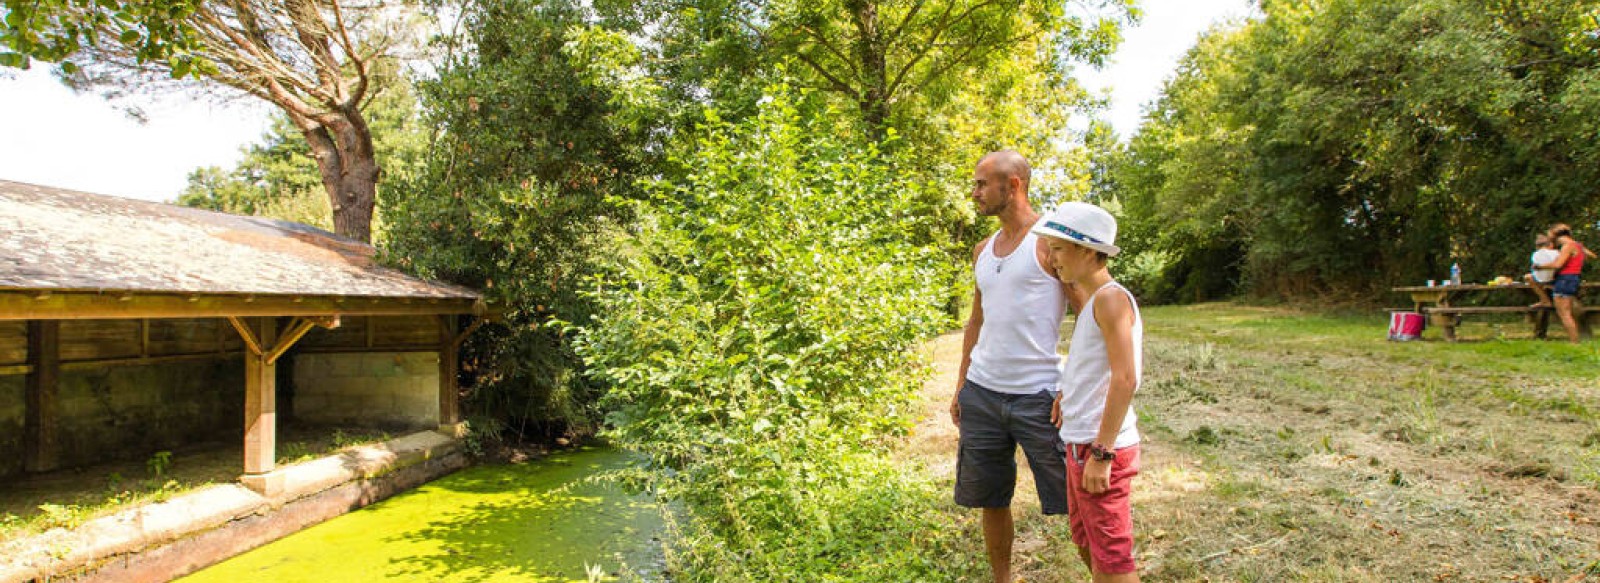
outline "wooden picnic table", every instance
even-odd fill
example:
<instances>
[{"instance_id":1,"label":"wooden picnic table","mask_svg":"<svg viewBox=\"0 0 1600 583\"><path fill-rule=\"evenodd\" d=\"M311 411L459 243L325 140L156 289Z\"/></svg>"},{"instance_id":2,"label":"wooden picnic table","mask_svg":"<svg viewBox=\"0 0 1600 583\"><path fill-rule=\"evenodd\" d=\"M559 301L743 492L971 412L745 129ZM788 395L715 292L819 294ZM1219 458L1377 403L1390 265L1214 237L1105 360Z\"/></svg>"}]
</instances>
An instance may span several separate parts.
<instances>
[{"instance_id":1,"label":"wooden picnic table","mask_svg":"<svg viewBox=\"0 0 1600 583\"><path fill-rule=\"evenodd\" d=\"M1452 284L1429 286L1403 286L1392 288L1394 292L1409 294L1413 302L1415 312L1427 314L1430 324L1440 328L1446 340L1455 341L1455 330L1464 314L1515 313L1524 314L1533 326L1536 338L1544 338L1547 332L1550 318L1554 310L1550 308L1537 308L1530 305L1498 306L1454 306L1451 301L1468 292L1497 292L1515 290L1522 290L1526 300L1534 301L1538 298L1528 283L1517 282L1497 285L1477 284ZM1591 310L1575 302L1574 313L1583 335L1589 335L1589 317L1600 314L1600 310ZM1600 282L1583 282L1579 293L1600 287Z\"/></svg>"}]
</instances>

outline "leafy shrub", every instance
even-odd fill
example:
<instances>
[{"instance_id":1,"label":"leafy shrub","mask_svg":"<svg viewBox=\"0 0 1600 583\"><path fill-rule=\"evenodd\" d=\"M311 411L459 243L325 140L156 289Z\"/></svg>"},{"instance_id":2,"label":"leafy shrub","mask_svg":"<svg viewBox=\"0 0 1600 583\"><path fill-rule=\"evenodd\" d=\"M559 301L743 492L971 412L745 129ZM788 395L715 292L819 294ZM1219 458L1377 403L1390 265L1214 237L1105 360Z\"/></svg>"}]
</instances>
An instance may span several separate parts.
<instances>
[{"instance_id":1,"label":"leafy shrub","mask_svg":"<svg viewBox=\"0 0 1600 583\"><path fill-rule=\"evenodd\" d=\"M603 399L610 435L617 443L644 453L656 468L660 492L687 503L691 519L674 557L688 580L916 580L940 577L944 527L928 524L939 489L883 459L890 437L904 434L919 379L908 372L918 342L950 324L941 308L955 271L922 235L934 227L915 209L922 187L878 149L838 137L812 100L779 86L755 117L733 125L711 113L695 139L680 146L673 159L686 178L651 183L647 200L635 206L628 253L616 255L615 279L598 281L591 294L599 307L594 323L583 329L574 346L594 375L611 387Z\"/></svg>"},{"instance_id":2,"label":"leafy shrub","mask_svg":"<svg viewBox=\"0 0 1600 583\"><path fill-rule=\"evenodd\" d=\"M477 288L505 311L504 325L486 326L466 341L461 359L468 389L464 412L474 419L500 418L507 437L550 439L566 433L587 433L599 418L595 405L602 389L582 374L581 365L553 321L586 323L593 307L579 292L582 284L614 250L609 227L622 210L607 198L628 199L650 156L640 145L648 141L616 123L608 91L587 85L564 51L566 30L583 22L582 9L576 3L491 0L471 3L462 11L463 37L443 40L450 52L437 77L417 85L428 125L437 129L426 164L397 187L380 192L389 222L388 261L411 272Z\"/></svg>"}]
</instances>

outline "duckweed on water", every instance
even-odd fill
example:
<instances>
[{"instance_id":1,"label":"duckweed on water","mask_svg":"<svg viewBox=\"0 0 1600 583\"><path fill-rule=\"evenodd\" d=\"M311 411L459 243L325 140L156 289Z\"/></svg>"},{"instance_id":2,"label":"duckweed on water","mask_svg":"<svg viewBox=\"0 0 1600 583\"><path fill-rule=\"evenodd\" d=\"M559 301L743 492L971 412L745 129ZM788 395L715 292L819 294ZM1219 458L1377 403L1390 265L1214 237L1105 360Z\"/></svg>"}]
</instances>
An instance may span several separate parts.
<instances>
[{"instance_id":1,"label":"duckweed on water","mask_svg":"<svg viewBox=\"0 0 1600 583\"><path fill-rule=\"evenodd\" d=\"M389 581L553 582L586 581L591 567L597 567L611 579L625 567L652 580L660 570L662 521L658 507L646 496L629 495L614 485L586 478L628 465L628 455L611 449L587 448L582 451L557 455L536 463L472 467L393 498L292 535L181 580L185 583L271 581L275 583Z\"/></svg>"}]
</instances>

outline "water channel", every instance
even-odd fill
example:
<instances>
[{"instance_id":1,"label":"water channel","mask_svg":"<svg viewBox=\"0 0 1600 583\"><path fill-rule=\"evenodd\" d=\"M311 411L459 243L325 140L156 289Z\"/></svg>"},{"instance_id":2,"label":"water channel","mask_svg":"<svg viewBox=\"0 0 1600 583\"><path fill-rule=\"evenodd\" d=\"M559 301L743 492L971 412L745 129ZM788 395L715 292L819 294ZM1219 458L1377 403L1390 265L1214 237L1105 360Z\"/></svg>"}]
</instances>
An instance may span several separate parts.
<instances>
[{"instance_id":1,"label":"water channel","mask_svg":"<svg viewBox=\"0 0 1600 583\"><path fill-rule=\"evenodd\" d=\"M593 573L608 581L630 572L647 581L661 581L663 521L658 506L647 496L631 495L607 481L589 478L628 465L628 454L606 448L590 447L519 465L473 466L387 500L301 531L182 579L181 583L414 581L421 582L586 582Z\"/></svg>"}]
</instances>

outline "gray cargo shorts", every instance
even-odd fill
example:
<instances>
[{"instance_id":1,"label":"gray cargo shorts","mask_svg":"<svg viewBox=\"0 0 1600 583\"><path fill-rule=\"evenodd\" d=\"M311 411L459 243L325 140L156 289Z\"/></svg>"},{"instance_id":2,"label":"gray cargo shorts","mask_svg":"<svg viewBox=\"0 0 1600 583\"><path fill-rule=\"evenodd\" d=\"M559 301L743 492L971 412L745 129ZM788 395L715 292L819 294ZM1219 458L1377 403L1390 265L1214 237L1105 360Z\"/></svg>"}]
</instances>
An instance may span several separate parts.
<instances>
[{"instance_id":1,"label":"gray cargo shorts","mask_svg":"<svg viewBox=\"0 0 1600 583\"><path fill-rule=\"evenodd\" d=\"M1016 395L995 392L967 380L958 397L960 412L960 441L955 489L955 502L964 507L993 508L1009 507L1015 490L1017 471L1015 452L1017 445L1021 446L1033 474L1043 515L1067 514L1065 450L1057 429L1050 421L1055 392L1046 389L1033 394Z\"/></svg>"}]
</instances>

